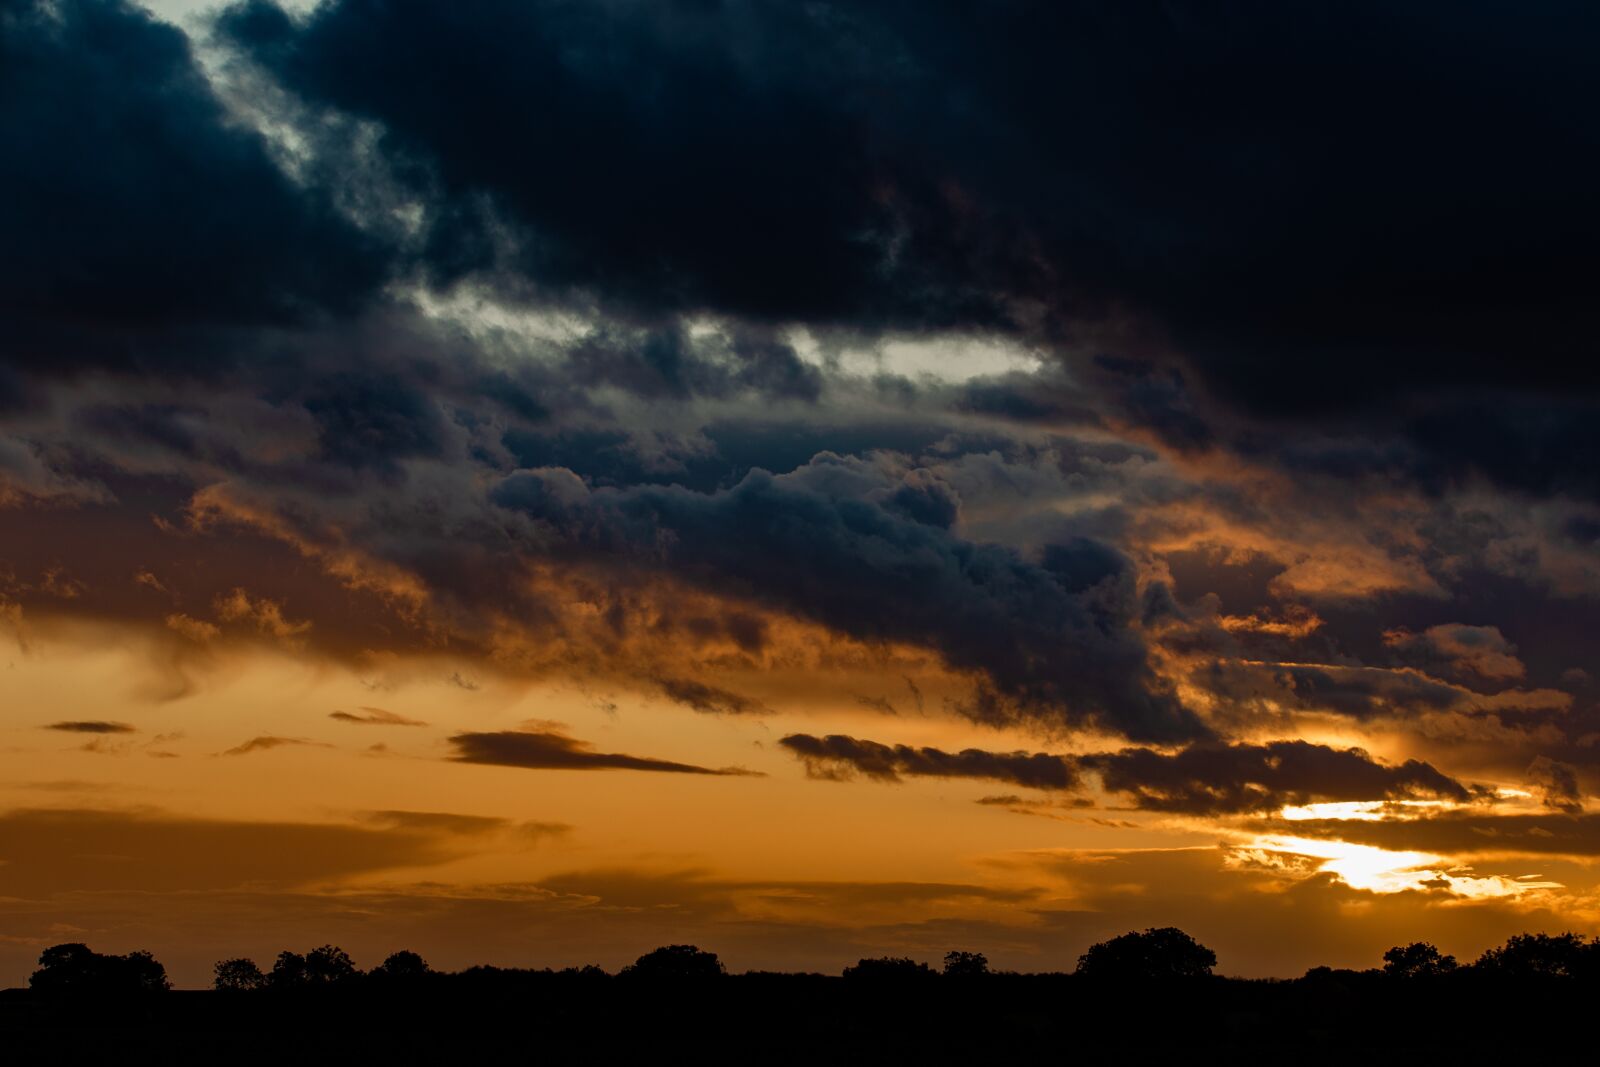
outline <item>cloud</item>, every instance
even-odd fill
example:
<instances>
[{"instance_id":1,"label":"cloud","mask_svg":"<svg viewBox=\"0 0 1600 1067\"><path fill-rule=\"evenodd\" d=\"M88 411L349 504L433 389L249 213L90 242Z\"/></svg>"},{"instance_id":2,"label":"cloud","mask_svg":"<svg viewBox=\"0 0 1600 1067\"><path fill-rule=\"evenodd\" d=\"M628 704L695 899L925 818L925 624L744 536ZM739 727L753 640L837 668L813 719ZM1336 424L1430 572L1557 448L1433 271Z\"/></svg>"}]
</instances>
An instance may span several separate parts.
<instances>
[{"instance_id":1,"label":"cloud","mask_svg":"<svg viewBox=\"0 0 1600 1067\"><path fill-rule=\"evenodd\" d=\"M312 626L310 620L292 621L285 617L281 603L264 598L252 598L243 588L235 588L230 593L218 597L214 605L219 618L225 621L250 623L262 634L294 647Z\"/></svg>"},{"instance_id":2,"label":"cloud","mask_svg":"<svg viewBox=\"0 0 1600 1067\"><path fill-rule=\"evenodd\" d=\"M1574 269L1594 236L1584 208L1596 149L1562 114L1573 91L1596 81L1576 43L1595 27L1591 12L1565 7L1514 19L1501 10L1303 4L1245 15L1185 3L1176 13L1077 0L978 16L964 4L677 8L593 12L552 2L486 6L461 19L414 7L332 2L299 19L263 2L237 5L221 17L222 37L316 115L377 123L393 180L420 210L417 255L440 283L488 275L560 301L594 293L621 319L702 313L864 330L996 330L1057 341L1078 380L1103 396L1078 408L1118 415L1187 450L1225 441L1242 450L1320 452L1322 468L1393 470L1433 484L1472 474L1539 491L1589 488L1597 377L1578 359L1592 316ZM691 378L669 332L647 355L592 358L593 373L673 393ZM420 54L465 73L426 102L405 91L395 54ZM348 137L308 138L330 172L371 171ZM1036 419L1056 409L977 393L974 406ZM1321 434L1351 413L1381 425L1384 433ZM669 212L640 211L639 173ZM569 145L560 167L550 167L536 145ZM512 111L528 127L524 140L502 136ZM1487 62L1506 73L1492 92L1481 75ZM1347 86L1352 64L1371 76Z\"/></svg>"},{"instance_id":3,"label":"cloud","mask_svg":"<svg viewBox=\"0 0 1600 1067\"><path fill-rule=\"evenodd\" d=\"M364 813L363 819L372 825L381 827L435 831L449 834L472 835L499 831L507 825L507 820L497 817L478 816L449 813L400 810L384 810Z\"/></svg>"},{"instance_id":4,"label":"cloud","mask_svg":"<svg viewBox=\"0 0 1600 1067\"><path fill-rule=\"evenodd\" d=\"M300 738L273 736L257 736L220 754L226 756L236 756L288 746L332 747L322 743Z\"/></svg>"},{"instance_id":5,"label":"cloud","mask_svg":"<svg viewBox=\"0 0 1600 1067\"><path fill-rule=\"evenodd\" d=\"M701 712L743 714L767 710L758 702L720 688L688 679L664 678L659 681L661 692L675 702Z\"/></svg>"},{"instance_id":6,"label":"cloud","mask_svg":"<svg viewBox=\"0 0 1600 1067\"><path fill-rule=\"evenodd\" d=\"M1137 809L1198 815L1218 815L1280 810L1284 806L1323 802L1429 797L1465 802L1472 796L1466 787L1424 762L1410 759L1397 767L1380 763L1358 748L1338 749L1296 740L1254 744L1198 743L1170 754L1140 747L1095 754L996 753L973 749L951 754L932 747L889 746L838 735L821 738L798 734L785 737L779 743L803 761L813 777L840 778L857 773L882 781L895 782L906 776L992 780L1045 790L1079 791L1085 774L1095 775L1104 791L1123 795ZM998 806L1011 802L1009 797L987 799Z\"/></svg>"},{"instance_id":7,"label":"cloud","mask_svg":"<svg viewBox=\"0 0 1600 1067\"><path fill-rule=\"evenodd\" d=\"M464 853L447 828L394 821L382 826L216 820L147 812L19 809L0 814L0 852L8 860L0 869L0 888L10 896L119 890L162 893L224 890L255 885L299 885L392 868L437 865Z\"/></svg>"},{"instance_id":8,"label":"cloud","mask_svg":"<svg viewBox=\"0 0 1600 1067\"><path fill-rule=\"evenodd\" d=\"M340 217L324 194L289 180L260 136L232 119L207 83L184 34L129 3L17 0L6 5L6 88L0 103L1 152L12 161L0 187L0 224L13 250L0 272L6 327L0 337L11 367L59 374L89 365L211 373L227 362L226 347L203 342L226 325L286 323L323 309L348 308L374 294L387 269L375 243Z\"/></svg>"},{"instance_id":9,"label":"cloud","mask_svg":"<svg viewBox=\"0 0 1600 1067\"><path fill-rule=\"evenodd\" d=\"M167 615L164 622L168 628L199 644L204 644L220 636L220 628L212 623L196 619L181 613L175 613Z\"/></svg>"},{"instance_id":10,"label":"cloud","mask_svg":"<svg viewBox=\"0 0 1600 1067\"><path fill-rule=\"evenodd\" d=\"M455 836L493 835L509 832L529 842L564 836L572 832L573 827L565 823L532 821L516 823L504 818L450 813L396 810L366 812L363 818L366 823L380 828L406 830Z\"/></svg>"},{"instance_id":11,"label":"cloud","mask_svg":"<svg viewBox=\"0 0 1600 1067\"><path fill-rule=\"evenodd\" d=\"M1445 624L1430 627L1419 633L1398 629L1385 631L1384 643L1401 654L1413 656L1425 667L1442 668L1459 676L1492 682L1508 682L1522 678L1526 673L1526 666L1516 655L1516 647L1509 643L1497 627Z\"/></svg>"},{"instance_id":12,"label":"cloud","mask_svg":"<svg viewBox=\"0 0 1600 1067\"><path fill-rule=\"evenodd\" d=\"M456 753L451 758L457 762L551 770L599 770L618 769L708 775L752 776L758 773L739 768L714 769L665 760L594 751L590 743L548 731L507 731L483 733L461 733L448 738Z\"/></svg>"},{"instance_id":13,"label":"cloud","mask_svg":"<svg viewBox=\"0 0 1600 1067\"><path fill-rule=\"evenodd\" d=\"M808 619L866 641L900 641L933 647L956 669L979 673L984 684L963 710L976 719L1036 717L1059 723L1092 723L1137 739L1183 739L1206 735L1207 729L1152 672L1142 643L1132 628L1133 584L1129 562L1112 547L1081 537L1045 546L1036 563L1003 546L968 541L882 505L898 489L870 467L824 453L787 476L754 471L729 490L704 495L668 485L591 491L566 471L523 471L509 476L490 492L494 504L536 520L575 548L613 559L645 557L709 588Z\"/></svg>"},{"instance_id":14,"label":"cloud","mask_svg":"<svg viewBox=\"0 0 1600 1067\"><path fill-rule=\"evenodd\" d=\"M1542 793L1544 806L1570 814L1580 814L1583 809L1583 794L1577 768L1570 764L1541 755L1536 757L1527 769L1528 778Z\"/></svg>"},{"instance_id":15,"label":"cloud","mask_svg":"<svg viewBox=\"0 0 1600 1067\"><path fill-rule=\"evenodd\" d=\"M1233 707L1235 714L1255 708L1264 711L1286 708L1338 714L1357 719L1415 716L1430 712L1453 712L1467 715L1500 712L1560 712L1572 705L1572 695L1554 688L1508 689L1486 693L1434 677L1412 667L1392 668L1340 663L1281 662L1219 659L1209 662L1191 679Z\"/></svg>"},{"instance_id":16,"label":"cloud","mask_svg":"<svg viewBox=\"0 0 1600 1067\"><path fill-rule=\"evenodd\" d=\"M1553 811L1536 814L1499 814L1460 810L1423 818L1369 820L1302 820L1292 823L1292 834L1304 837L1334 839L1386 849L1423 851L1449 856L1510 855L1600 857L1600 816ZM1284 824L1273 824L1273 832L1283 832Z\"/></svg>"},{"instance_id":17,"label":"cloud","mask_svg":"<svg viewBox=\"0 0 1600 1067\"><path fill-rule=\"evenodd\" d=\"M1270 810L1315 802L1384 799L1433 798L1464 802L1472 796L1467 787L1425 762L1413 759L1394 766L1380 763L1359 748L1338 749L1295 739L1257 744L1197 744L1170 755L1143 748L1080 757L1080 765L1099 774L1103 788L1129 797L1137 808L1193 814L1215 814Z\"/></svg>"},{"instance_id":18,"label":"cloud","mask_svg":"<svg viewBox=\"0 0 1600 1067\"><path fill-rule=\"evenodd\" d=\"M1008 781L1033 788L1061 790L1076 789L1080 780L1073 759L1041 753L993 753L971 748L952 754L930 747L890 746L840 735L821 738L796 733L782 738L779 743L806 763L808 773L815 777L834 778L856 772L880 781L899 782L901 775Z\"/></svg>"},{"instance_id":19,"label":"cloud","mask_svg":"<svg viewBox=\"0 0 1600 1067\"><path fill-rule=\"evenodd\" d=\"M329 718L343 722L358 725L402 726L421 727L429 724L420 720L412 719L378 707L364 706L355 712L336 710L329 714Z\"/></svg>"},{"instance_id":20,"label":"cloud","mask_svg":"<svg viewBox=\"0 0 1600 1067\"><path fill-rule=\"evenodd\" d=\"M50 724L44 728L65 732L95 734L99 735L136 733L136 727L122 722L99 720L84 720L82 721L61 721Z\"/></svg>"}]
</instances>

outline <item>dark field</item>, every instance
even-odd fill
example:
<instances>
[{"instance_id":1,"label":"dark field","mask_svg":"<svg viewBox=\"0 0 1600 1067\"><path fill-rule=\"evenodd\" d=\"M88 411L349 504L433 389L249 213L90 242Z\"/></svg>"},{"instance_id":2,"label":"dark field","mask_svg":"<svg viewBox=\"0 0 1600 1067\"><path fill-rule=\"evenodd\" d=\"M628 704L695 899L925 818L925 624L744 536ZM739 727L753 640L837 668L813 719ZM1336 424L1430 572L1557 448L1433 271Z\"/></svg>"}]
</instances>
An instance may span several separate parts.
<instances>
[{"instance_id":1,"label":"dark field","mask_svg":"<svg viewBox=\"0 0 1600 1067\"><path fill-rule=\"evenodd\" d=\"M1580 1038L1600 988L1583 980L1471 974L1409 980L1372 972L1334 972L1286 982L1211 978L1123 983L1052 974L875 981L815 975L752 974L676 981L532 972L467 973L412 982L405 987L251 992L180 991L115 997L13 990L0 993L0 1042L9 1063L191 1064L542 1063L992 1063L1017 1060L1063 1063L1422 1063L1441 1059L1519 1062Z\"/></svg>"}]
</instances>

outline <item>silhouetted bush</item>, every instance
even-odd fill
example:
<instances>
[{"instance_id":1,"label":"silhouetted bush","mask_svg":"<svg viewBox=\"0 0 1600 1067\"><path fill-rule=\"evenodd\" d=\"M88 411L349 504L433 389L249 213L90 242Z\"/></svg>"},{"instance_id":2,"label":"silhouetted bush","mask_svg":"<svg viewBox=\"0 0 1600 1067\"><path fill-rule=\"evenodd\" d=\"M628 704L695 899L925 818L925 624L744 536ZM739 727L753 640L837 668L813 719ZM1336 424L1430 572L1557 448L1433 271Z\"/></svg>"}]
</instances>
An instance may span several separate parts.
<instances>
[{"instance_id":1,"label":"silhouetted bush","mask_svg":"<svg viewBox=\"0 0 1600 1067\"><path fill-rule=\"evenodd\" d=\"M1076 974L1103 980L1138 981L1209 976L1216 963L1216 954L1176 927L1164 927L1129 933L1094 945L1078 960Z\"/></svg>"},{"instance_id":2,"label":"silhouetted bush","mask_svg":"<svg viewBox=\"0 0 1600 1067\"><path fill-rule=\"evenodd\" d=\"M39 958L40 968L30 976L30 988L41 991L83 994L114 994L160 992L170 988L164 967L148 951L137 951L124 955L97 954L81 943L64 943L46 949Z\"/></svg>"}]
</instances>

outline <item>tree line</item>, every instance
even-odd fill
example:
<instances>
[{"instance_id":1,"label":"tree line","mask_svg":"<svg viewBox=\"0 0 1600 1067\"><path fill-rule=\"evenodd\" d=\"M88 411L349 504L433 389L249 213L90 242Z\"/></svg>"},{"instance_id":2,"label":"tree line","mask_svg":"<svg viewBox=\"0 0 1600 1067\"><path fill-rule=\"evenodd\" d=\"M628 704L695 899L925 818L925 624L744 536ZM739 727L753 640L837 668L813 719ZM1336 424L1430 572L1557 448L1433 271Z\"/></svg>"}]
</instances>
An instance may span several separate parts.
<instances>
[{"instance_id":1,"label":"tree line","mask_svg":"<svg viewBox=\"0 0 1600 1067\"><path fill-rule=\"evenodd\" d=\"M638 980L698 981L731 977L717 954L691 945L668 945L646 953L614 975L594 965L557 971L476 966L459 972L436 971L418 954L408 950L396 951L370 970L360 970L346 951L328 944L303 953L282 951L266 971L249 958L230 958L215 963L213 989L227 994L367 988L390 989L445 983L468 985L504 982L533 975L583 981ZM1312 967L1299 981L1316 982L1332 978L1434 980L1473 976L1519 979L1600 979L1600 940L1568 932L1518 934L1464 965L1426 941L1393 947L1383 954L1381 966L1362 971ZM1179 929L1166 927L1134 931L1093 945L1079 957L1072 974L1089 980L1142 982L1215 978L1216 953ZM120 955L96 953L80 942L45 948L28 985L43 993L139 994L164 992L171 988L164 966L147 950ZM984 953L956 950L945 955L941 969L905 956L869 958L844 968L841 976L848 982L896 983L984 979L1017 973L993 971Z\"/></svg>"}]
</instances>

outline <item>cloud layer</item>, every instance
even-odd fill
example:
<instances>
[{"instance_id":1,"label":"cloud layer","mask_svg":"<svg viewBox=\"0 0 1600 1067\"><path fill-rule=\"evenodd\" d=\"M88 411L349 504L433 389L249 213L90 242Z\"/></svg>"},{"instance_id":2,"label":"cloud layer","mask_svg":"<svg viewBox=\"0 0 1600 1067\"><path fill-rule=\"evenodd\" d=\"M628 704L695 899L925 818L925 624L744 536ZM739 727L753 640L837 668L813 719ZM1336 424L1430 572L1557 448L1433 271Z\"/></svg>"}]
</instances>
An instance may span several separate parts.
<instances>
[{"instance_id":1,"label":"cloud layer","mask_svg":"<svg viewBox=\"0 0 1600 1067\"><path fill-rule=\"evenodd\" d=\"M548 770L632 770L707 775L747 775L753 773L737 768L713 769L665 760L594 751L591 744L549 731L506 731L487 733L463 733L448 738L455 751L451 758L459 762Z\"/></svg>"},{"instance_id":2,"label":"cloud layer","mask_svg":"<svg viewBox=\"0 0 1600 1067\"><path fill-rule=\"evenodd\" d=\"M819 777L862 775L884 781L897 781L903 776L994 780L1041 790L1081 791L1092 774L1105 792L1122 795L1137 809L1199 815L1278 811L1287 806L1316 803L1421 798L1437 798L1463 802L1471 797L1468 788L1426 763L1412 759L1399 766L1384 766L1359 749L1337 749L1300 741L1279 741L1266 744L1195 744L1171 754L1140 747L1096 754L1000 753L969 749L953 754L931 747L891 746L839 735L821 738L797 733L779 742Z\"/></svg>"}]
</instances>

